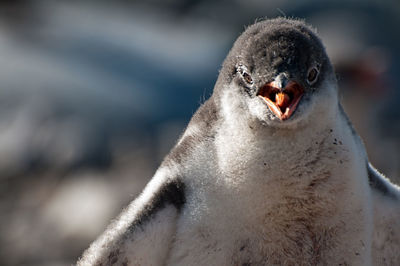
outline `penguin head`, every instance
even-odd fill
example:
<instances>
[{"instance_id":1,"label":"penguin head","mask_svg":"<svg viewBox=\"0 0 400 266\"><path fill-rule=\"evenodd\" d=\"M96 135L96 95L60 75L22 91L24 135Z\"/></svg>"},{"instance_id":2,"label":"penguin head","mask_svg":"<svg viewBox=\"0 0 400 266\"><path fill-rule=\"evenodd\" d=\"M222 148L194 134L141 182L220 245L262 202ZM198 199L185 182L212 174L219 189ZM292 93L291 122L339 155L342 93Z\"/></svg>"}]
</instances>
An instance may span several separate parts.
<instances>
[{"instance_id":1,"label":"penguin head","mask_svg":"<svg viewBox=\"0 0 400 266\"><path fill-rule=\"evenodd\" d=\"M242 104L238 105L242 112L247 112L265 124L276 126L287 126L309 119L311 114L324 109L326 106L337 105L337 95L336 81L333 69L324 47L314 30L301 21L283 18L278 18L259 22L247 28L243 34L238 38L224 62L216 88L214 93L221 95L228 93L240 99Z\"/></svg>"}]
</instances>

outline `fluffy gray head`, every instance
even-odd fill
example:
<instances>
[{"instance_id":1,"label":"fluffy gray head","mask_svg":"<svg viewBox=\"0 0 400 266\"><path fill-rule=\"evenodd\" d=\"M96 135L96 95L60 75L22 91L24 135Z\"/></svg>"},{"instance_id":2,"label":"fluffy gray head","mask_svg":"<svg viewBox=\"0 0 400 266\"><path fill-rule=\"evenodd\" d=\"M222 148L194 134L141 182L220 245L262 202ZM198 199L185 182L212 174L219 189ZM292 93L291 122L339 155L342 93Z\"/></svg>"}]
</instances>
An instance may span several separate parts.
<instances>
[{"instance_id":1,"label":"fluffy gray head","mask_svg":"<svg viewBox=\"0 0 400 266\"><path fill-rule=\"evenodd\" d=\"M218 98L229 92L236 93L236 97L241 97L243 103L240 107L251 114L269 125L279 126L292 124L296 121L304 119L314 106L318 94L327 87L336 87L336 82L331 64L323 46L315 31L301 21L282 18L278 18L259 22L247 28L245 32L238 38L224 62L214 93Z\"/></svg>"}]
</instances>

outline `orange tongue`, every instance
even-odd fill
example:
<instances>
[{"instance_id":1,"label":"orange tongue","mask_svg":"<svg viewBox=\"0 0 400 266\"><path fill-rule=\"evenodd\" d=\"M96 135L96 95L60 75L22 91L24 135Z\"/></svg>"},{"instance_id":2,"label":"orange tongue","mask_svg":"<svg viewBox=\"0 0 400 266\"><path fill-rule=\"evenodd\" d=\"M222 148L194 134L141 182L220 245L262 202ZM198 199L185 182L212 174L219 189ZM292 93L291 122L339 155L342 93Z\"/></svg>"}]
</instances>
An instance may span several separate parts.
<instances>
[{"instance_id":1,"label":"orange tongue","mask_svg":"<svg viewBox=\"0 0 400 266\"><path fill-rule=\"evenodd\" d=\"M289 95L283 92L280 92L276 94L275 98L275 102L278 107L284 110L289 106L290 99Z\"/></svg>"}]
</instances>

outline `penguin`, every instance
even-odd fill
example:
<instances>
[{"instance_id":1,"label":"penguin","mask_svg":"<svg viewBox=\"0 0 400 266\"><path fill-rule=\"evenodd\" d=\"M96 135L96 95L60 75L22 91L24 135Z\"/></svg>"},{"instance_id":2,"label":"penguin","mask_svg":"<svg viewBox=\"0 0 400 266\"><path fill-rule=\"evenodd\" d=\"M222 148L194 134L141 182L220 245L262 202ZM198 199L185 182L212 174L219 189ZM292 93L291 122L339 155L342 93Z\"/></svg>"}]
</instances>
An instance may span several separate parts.
<instances>
[{"instance_id":1,"label":"penguin","mask_svg":"<svg viewBox=\"0 0 400 266\"><path fill-rule=\"evenodd\" d=\"M144 190L111 224L106 230L83 254L77 265L400 265L400 190L370 164L363 144L338 101L338 86L333 67L316 30L300 19L276 18L259 21L249 27L239 36L223 63L211 97L201 105L190 121L186 129Z\"/></svg>"}]
</instances>

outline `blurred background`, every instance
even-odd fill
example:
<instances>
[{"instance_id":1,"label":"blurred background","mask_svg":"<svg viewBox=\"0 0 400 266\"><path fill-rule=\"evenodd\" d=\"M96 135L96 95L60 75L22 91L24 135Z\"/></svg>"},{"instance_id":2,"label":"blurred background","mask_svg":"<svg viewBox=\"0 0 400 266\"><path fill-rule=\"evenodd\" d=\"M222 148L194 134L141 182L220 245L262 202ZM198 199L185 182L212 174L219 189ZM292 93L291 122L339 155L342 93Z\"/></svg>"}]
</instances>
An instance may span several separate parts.
<instances>
[{"instance_id":1,"label":"blurred background","mask_svg":"<svg viewBox=\"0 0 400 266\"><path fill-rule=\"evenodd\" d=\"M10 0L0 2L0 265L71 265L104 228L115 215L139 193L183 130L191 116L212 91L221 63L238 35L257 18L284 16L304 18L318 29L336 69L341 89L341 98L346 110L366 144L371 161L384 173L396 182L400 181L400 90L400 1L354 0L321 1L255 0L218 1L204 0L90 1Z\"/></svg>"}]
</instances>

